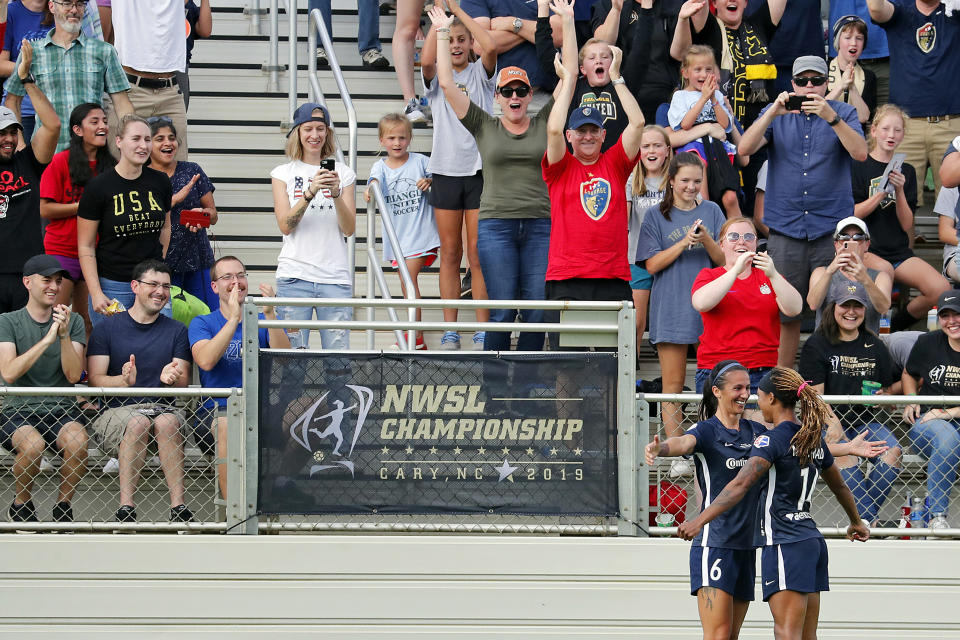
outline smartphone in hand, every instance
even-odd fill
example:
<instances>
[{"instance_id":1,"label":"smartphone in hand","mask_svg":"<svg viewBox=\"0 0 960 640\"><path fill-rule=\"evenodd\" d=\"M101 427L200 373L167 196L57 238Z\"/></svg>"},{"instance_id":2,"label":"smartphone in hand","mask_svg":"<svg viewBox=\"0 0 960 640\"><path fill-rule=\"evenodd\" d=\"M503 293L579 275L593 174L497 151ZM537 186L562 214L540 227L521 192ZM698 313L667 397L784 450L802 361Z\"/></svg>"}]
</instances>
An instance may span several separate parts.
<instances>
[{"instance_id":1,"label":"smartphone in hand","mask_svg":"<svg viewBox=\"0 0 960 640\"><path fill-rule=\"evenodd\" d=\"M796 111L800 110L803 103L813 99L808 97L794 94L791 94L788 98L785 103L785 109L792 111Z\"/></svg>"},{"instance_id":2,"label":"smartphone in hand","mask_svg":"<svg viewBox=\"0 0 960 640\"><path fill-rule=\"evenodd\" d=\"M322 169L333 172L335 170L335 166L336 162L334 158L326 158L321 161L320 165Z\"/></svg>"},{"instance_id":3,"label":"smartphone in hand","mask_svg":"<svg viewBox=\"0 0 960 640\"><path fill-rule=\"evenodd\" d=\"M184 226L189 226L206 228L210 228L210 214L202 209L187 209L180 212L180 224Z\"/></svg>"}]
</instances>

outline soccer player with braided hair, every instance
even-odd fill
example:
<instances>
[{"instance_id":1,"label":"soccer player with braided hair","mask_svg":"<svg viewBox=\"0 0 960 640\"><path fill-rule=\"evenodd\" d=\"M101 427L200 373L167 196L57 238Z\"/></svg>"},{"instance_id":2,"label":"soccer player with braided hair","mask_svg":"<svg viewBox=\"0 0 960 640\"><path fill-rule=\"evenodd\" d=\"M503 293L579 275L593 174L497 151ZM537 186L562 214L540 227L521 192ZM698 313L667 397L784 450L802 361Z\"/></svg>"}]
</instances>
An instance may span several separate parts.
<instances>
[{"instance_id":1,"label":"soccer player with braided hair","mask_svg":"<svg viewBox=\"0 0 960 640\"><path fill-rule=\"evenodd\" d=\"M818 393L794 370L776 366L761 379L758 391L759 407L766 422L776 426L756 438L746 463L738 474L700 515L679 527L679 536L691 540L706 524L738 503L758 481L763 480L759 496L759 519L757 544L762 546L761 565L764 601L768 601L774 620L775 637L779 640L796 640L815 636L820 606L820 592L829 590L826 545L810 513L811 500L818 478L822 476L849 518L847 539L865 541L869 536L869 527L860 519L853 497L833 461L834 456L858 452L883 452L886 442L867 442L861 437L855 442L827 445L821 435L829 410ZM795 420L799 408L800 422Z\"/></svg>"}]
</instances>

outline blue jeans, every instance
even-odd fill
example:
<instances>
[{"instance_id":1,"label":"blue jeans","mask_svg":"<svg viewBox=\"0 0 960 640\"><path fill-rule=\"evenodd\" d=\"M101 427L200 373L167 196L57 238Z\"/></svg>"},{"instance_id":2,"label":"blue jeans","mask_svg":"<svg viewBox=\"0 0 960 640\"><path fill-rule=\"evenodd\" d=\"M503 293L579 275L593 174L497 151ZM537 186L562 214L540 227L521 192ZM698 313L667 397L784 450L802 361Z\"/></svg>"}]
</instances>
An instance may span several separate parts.
<instances>
[{"instance_id":1,"label":"blue jeans","mask_svg":"<svg viewBox=\"0 0 960 640\"><path fill-rule=\"evenodd\" d=\"M351 298L352 292L350 285L316 283L294 278L277 278L277 297L296 298ZM352 307L319 307L282 306L276 310L280 319L301 320L311 320L315 310L317 320L328 321L346 321L352 319ZM320 334L322 348L332 350L345 350L349 348L349 332L345 329L321 329ZM309 348L309 331L305 330L296 331L288 330L292 348Z\"/></svg>"},{"instance_id":2,"label":"blue jeans","mask_svg":"<svg viewBox=\"0 0 960 640\"><path fill-rule=\"evenodd\" d=\"M174 272L171 276L171 284L178 286L186 292L197 297L208 306L211 312L219 309L219 296L212 289L209 269L202 269L202 270L186 272Z\"/></svg>"},{"instance_id":3,"label":"blue jeans","mask_svg":"<svg viewBox=\"0 0 960 640\"><path fill-rule=\"evenodd\" d=\"M960 434L957 422L938 419L932 419L927 421L914 424L909 433L913 448L928 459L927 472L927 487L930 500L929 513L941 512L946 513L948 509L950 493L957 476L957 466L960 461Z\"/></svg>"},{"instance_id":4,"label":"blue jeans","mask_svg":"<svg viewBox=\"0 0 960 640\"><path fill-rule=\"evenodd\" d=\"M494 300L544 300L544 294L551 224L550 219L544 218L528 219L481 219L478 224L478 255L489 299ZM521 332L517 345L517 351L542 351L544 346L544 332ZM488 332L485 338L484 350L499 351L510 350L510 332ZM490 322L513 322L518 314L517 309L490 309ZM522 310L522 322L543 323L544 314L543 310Z\"/></svg>"},{"instance_id":5,"label":"blue jeans","mask_svg":"<svg viewBox=\"0 0 960 640\"><path fill-rule=\"evenodd\" d=\"M852 493L861 517L869 522L875 520L900 471L899 467L889 466L880 456L871 459L874 465L869 477L864 476L862 468L858 465L839 470ZM852 440L864 431L868 432L867 440L883 440L891 449L901 447L896 437L885 425L875 423L844 427L845 438Z\"/></svg>"},{"instance_id":6,"label":"blue jeans","mask_svg":"<svg viewBox=\"0 0 960 640\"><path fill-rule=\"evenodd\" d=\"M130 282L122 281L115 281L100 277L99 282L104 295L110 300L117 299L126 309L130 309L134 305L135 297ZM94 311L93 308L92 298L88 297L88 309L91 309L90 316L91 322L94 327L108 317ZM161 314L172 318L172 304L169 299L167 303L162 310Z\"/></svg>"},{"instance_id":7,"label":"blue jeans","mask_svg":"<svg viewBox=\"0 0 960 640\"><path fill-rule=\"evenodd\" d=\"M358 10L358 49L361 54L368 50L373 49L380 51L382 47L379 38L379 0L357 0ZM333 39L331 0L308 0L308 10L320 9L328 33Z\"/></svg>"}]
</instances>

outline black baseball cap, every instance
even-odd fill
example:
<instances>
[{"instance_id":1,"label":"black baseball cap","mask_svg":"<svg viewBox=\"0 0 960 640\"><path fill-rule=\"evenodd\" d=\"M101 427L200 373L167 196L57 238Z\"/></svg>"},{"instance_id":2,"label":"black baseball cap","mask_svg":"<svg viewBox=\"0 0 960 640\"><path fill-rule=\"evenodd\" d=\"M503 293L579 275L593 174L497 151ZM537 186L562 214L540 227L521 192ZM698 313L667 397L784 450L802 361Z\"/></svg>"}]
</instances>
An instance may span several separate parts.
<instances>
[{"instance_id":1,"label":"black baseball cap","mask_svg":"<svg viewBox=\"0 0 960 640\"><path fill-rule=\"evenodd\" d=\"M50 276L60 272L67 273L67 271L56 258L50 255L40 254L32 257L25 262L23 269L23 276L28 276L36 274L43 276Z\"/></svg>"},{"instance_id":2,"label":"black baseball cap","mask_svg":"<svg viewBox=\"0 0 960 640\"><path fill-rule=\"evenodd\" d=\"M938 299L937 308L938 314L943 312L945 310L951 310L960 314L960 290L954 289L942 293Z\"/></svg>"}]
</instances>

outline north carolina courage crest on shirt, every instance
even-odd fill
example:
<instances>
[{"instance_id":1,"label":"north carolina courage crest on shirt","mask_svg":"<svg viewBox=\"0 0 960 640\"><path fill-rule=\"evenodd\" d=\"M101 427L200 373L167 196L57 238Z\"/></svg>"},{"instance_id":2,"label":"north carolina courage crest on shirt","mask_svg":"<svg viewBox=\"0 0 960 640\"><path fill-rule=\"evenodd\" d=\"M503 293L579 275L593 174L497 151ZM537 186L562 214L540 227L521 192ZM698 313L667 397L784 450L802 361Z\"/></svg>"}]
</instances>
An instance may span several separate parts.
<instances>
[{"instance_id":1,"label":"north carolina courage crest on shirt","mask_svg":"<svg viewBox=\"0 0 960 640\"><path fill-rule=\"evenodd\" d=\"M929 22L916 29L916 43L917 45L923 53L930 53L935 46L937 34L935 25Z\"/></svg>"},{"instance_id":2,"label":"north carolina courage crest on shirt","mask_svg":"<svg viewBox=\"0 0 960 640\"><path fill-rule=\"evenodd\" d=\"M608 209L611 198L611 187L609 182L603 178L594 177L580 184L580 197L582 208L591 219L598 220L604 216Z\"/></svg>"}]
</instances>

